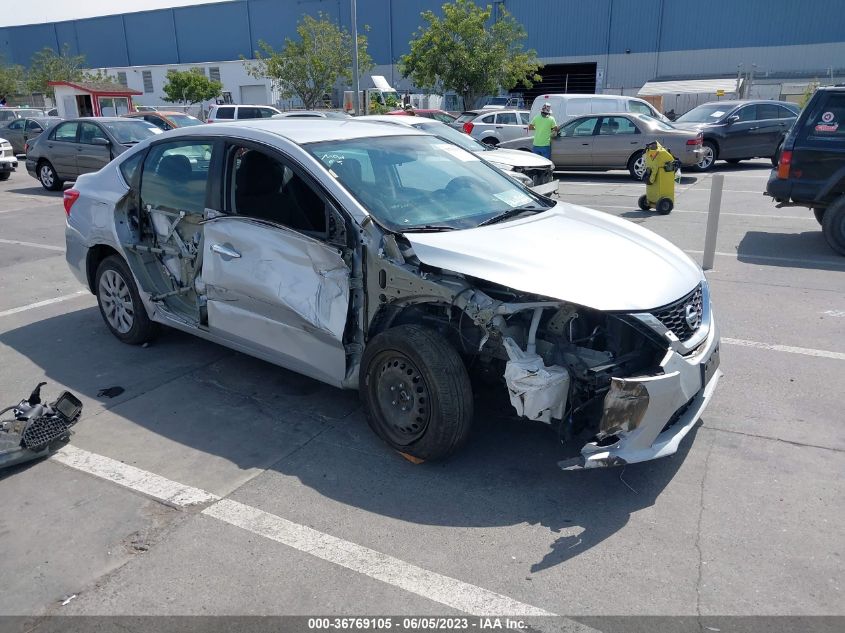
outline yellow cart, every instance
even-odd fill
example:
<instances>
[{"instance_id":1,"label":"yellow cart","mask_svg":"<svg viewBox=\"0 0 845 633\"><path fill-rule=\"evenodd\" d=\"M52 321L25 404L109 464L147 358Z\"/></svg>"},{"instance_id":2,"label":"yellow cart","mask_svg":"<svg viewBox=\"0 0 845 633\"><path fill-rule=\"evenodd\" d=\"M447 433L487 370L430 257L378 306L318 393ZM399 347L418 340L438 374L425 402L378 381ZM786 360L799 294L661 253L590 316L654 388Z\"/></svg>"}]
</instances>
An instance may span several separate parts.
<instances>
[{"instance_id":1,"label":"yellow cart","mask_svg":"<svg viewBox=\"0 0 845 633\"><path fill-rule=\"evenodd\" d=\"M654 207L659 214L669 214L674 207L675 185L675 174L678 164L673 155L657 141L647 144L644 156L646 170L644 177L646 184L646 194L639 198L638 205L642 210L646 211Z\"/></svg>"}]
</instances>

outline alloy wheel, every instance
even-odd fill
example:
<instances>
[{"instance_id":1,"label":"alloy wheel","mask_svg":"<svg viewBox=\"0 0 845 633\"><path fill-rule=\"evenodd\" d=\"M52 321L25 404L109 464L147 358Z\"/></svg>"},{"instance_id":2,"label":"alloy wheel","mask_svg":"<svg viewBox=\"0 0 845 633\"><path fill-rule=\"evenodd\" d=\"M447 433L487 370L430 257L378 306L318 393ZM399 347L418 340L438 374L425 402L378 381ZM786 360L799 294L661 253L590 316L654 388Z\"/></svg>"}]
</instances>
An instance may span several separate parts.
<instances>
[{"instance_id":1,"label":"alloy wheel","mask_svg":"<svg viewBox=\"0 0 845 633\"><path fill-rule=\"evenodd\" d=\"M131 295L128 286L122 276L116 270L106 270L101 276L99 286L99 294L105 316L109 324L119 333L126 334L131 330L134 324L134 308Z\"/></svg>"}]
</instances>

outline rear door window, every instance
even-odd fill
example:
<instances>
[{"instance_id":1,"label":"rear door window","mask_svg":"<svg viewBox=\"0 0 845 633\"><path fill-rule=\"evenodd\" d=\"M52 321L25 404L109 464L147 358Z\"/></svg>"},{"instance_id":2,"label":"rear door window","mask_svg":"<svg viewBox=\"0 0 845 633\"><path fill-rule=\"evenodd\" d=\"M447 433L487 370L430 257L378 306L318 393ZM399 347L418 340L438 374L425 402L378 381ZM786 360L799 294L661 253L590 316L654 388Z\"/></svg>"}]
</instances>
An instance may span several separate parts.
<instances>
[{"instance_id":1,"label":"rear door window","mask_svg":"<svg viewBox=\"0 0 845 633\"><path fill-rule=\"evenodd\" d=\"M494 122L494 115L487 115L489 116L485 116L480 119L480 123L487 124L493 124Z\"/></svg>"},{"instance_id":2,"label":"rear door window","mask_svg":"<svg viewBox=\"0 0 845 633\"><path fill-rule=\"evenodd\" d=\"M248 119L261 118L261 108L240 106L238 109L237 116L238 119Z\"/></svg>"},{"instance_id":3,"label":"rear door window","mask_svg":"<svg viewBox=\"0 0 845 633\"><path fill-rule=\"evenodd\" d=\"M759 120L779 119L778 107L776 104L757 104L757 115Z\"/></svg>"},{"instance_id":4,"label":"rear door window","mask_svg":"<svg viewBox=\"0 0 845 633\"><path fill-rule=\"evenodd\" d=\"M18 119L8 125L6 129L15 130L21 130L24 128L25 120L23 119Z\"/></svg>"},{"instance_id":5,"label":"rear door window","mask_svg":"<svg viewBox=\"0 0 845 633\"><path fill-rule=\"evenodd\" d=\"M214 147L210 141L191 140L171 143L164 143L156 145L150 149L144 162L141 185L141 201L143 207L150 206L171 211L185 211L191 213L202 214L206 205L206 194L210 164Z\"/></svg>"},{"instance_id":6,"label":"rear door window","mask_svg":"<svg viewBox=\"0 0 845 633\"><path fill-rule=\"evenodd\" d=\"M26 124L26 131L39 132L43 131L43 129L39 123L33 120L29 120Z\"/></svg>"},{"instance_id":7,"label":"rear door window","mask_svg":"<svg viewBox=\"0 0 845 633\"><path fill-rule=\"evenodd\" d=\"M778 118L782 119L787 118L794 118L798 116L796 112L784 106L777 106L778 110Z\"/></svg>"},{"instance_id":8,"label":"rear door window","mask_svg":"<svg viewBox=\"0 0 845 633\"><path fill-rule=\"evenodd\" d=\"M219 107L212 118L215 119L233 119L235 107Z\"/></svg>"}]
</instances>

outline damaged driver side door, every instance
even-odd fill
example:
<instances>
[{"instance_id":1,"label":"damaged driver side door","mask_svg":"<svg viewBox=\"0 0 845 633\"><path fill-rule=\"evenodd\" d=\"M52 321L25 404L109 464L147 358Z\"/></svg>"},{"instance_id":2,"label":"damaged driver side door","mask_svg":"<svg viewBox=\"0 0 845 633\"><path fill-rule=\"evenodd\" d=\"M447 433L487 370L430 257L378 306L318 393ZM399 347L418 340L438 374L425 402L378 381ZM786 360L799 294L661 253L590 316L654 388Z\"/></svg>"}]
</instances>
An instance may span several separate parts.
<instances>
[{"instance_id":1,"label":"damaged driver side door","mask_svg":"<svg viewBox=\"0 0 845 633\"><path fill-rule=\"evenodd\" d=\"M330 204L290 161L262 147L246 143L228 145L225 156L221 211L209 210L203 228L204 245L202 274L207 294L207 315L209 331L267 360L334 385L339 385L346 375L346 358L343 339L349 306L349 270L340 248L327 243L327 220Z\"/></svg>"}]
</instances>

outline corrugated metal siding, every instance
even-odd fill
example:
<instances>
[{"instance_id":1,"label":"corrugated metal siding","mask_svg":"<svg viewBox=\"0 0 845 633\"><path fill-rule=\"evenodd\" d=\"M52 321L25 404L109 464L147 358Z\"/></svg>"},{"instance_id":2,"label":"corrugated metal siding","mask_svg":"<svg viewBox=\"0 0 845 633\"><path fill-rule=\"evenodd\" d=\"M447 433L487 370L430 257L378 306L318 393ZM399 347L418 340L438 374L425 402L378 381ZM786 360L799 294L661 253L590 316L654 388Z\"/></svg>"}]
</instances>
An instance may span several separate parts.
<instances>
[{"instance_id":1,"label":"corrugated metal siding","mask_svg":"<svg viewBox=\"0 0 845 633\"><path fill-rule=\"evenodd\" d=\"M224 3L173 8L180 61L184 63L238 59L240 55L252 56L252 48L249 34L250 30L245 2Z\"/></svg>"},{"instance_id":2,"label":"corrugated metal siding","mask_svg":"<svg viewBox=\"0 0 845 633\"><path fill-rule=\"evenodd\" d=\"M123 28L122 16L116 15L75 21L76 39L86 58L86 65L91 67L124 66L129 65L129 58L127 54L127 42Z\"/></svg>"},{"instance_id":3,"label":"corrugated metal siding","mask_svg":"<svg viewBox=\"0 0 845 633\"><path fill-rule=\"evenodd\" d=\"M127 41L130 57L130 65L150 65L171 63L178 60L178 50L176 44L176 34L171 10L160 10L138 13L125 14L125 22Z\"/></svg>"},{"instance_id":4,"label":"corrugated metal siding","mask_svg":"<svg viewBox=\"0 0 845 633\"><path fill-rule=\"evenodd\" d=\"M799 2L792 0L695 0L670 0L665 2L661 44L662 51L768 46L781 46L844 41L845 37L845 8L843 0L806 0Z\"/></svg>"},{"instance_id":5,"label":"corrugated metal siding","mask_svg":"<svg viewBox=\"0 0 845 633\"><path fill-rule=\"evenodd\" d=\"M544 58L591 56L599 62L602 55L657 52L662 56L677 51L747 47L769 47L845 41L841 0L713 0L505 0L501 4L525 26L529 34L527 45ZM28 65L34 51L68 42L73 52L84 53L90 66L111 66L230 60L252 55L260 38L279 48L285 37L294 37L296 24L304 12L314 15L321 11L350 28L348 0L237 0L227 2L47 24L3 28L0 45L7 61ZM378 65L392 62L408 51L408 41L423 22L419 14L426 9L439 13L443 0L358 0L358 19L361 26L369 24L370 51Z\"/></svg>"},{"instance_id":6,"label":"corrugated metal siding","mask_svg":"<svg viewBox=\"0 0 845 633\"><path fill-rule=\"evenodd\" d=\"M540 57L576 56L601 54L606 53L611 0L594 0L587 2L580 0L558 0L554 2L545 2L533 0L506 0L503 5L525 28L529 35L526 47L535 49Z\"/></svg>"}]
</instances>

